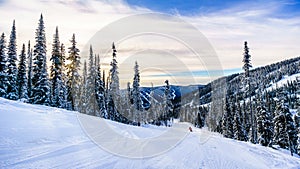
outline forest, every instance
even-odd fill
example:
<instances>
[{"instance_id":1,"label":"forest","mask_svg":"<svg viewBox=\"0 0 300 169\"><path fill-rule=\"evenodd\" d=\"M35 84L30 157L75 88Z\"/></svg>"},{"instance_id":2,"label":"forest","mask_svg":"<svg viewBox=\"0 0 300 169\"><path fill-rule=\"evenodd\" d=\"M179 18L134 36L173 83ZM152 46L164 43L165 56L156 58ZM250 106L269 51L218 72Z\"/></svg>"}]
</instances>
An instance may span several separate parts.
<instances>
[{"instance_id":1,"label":"forest","mask_svg":"<svg viewBox=\"0 0 300 169\"><path fill-rule=\"evenodd\" d=\"M281 148L288 149L292 155L295 153L300 154L300 56L269 65L252 69L250 50L247 42L244 42L244 53L241 57L241 66L245 72L219 78L207 84L198 86L190 92L182 92L184 86L171 85L166 78L165 86L148 88L140 86L141 79L138 62L133 63L134 74L132 84L128 82L127 89L120 89L116 46L112 42L112 59L109 72L102 71L99 54L94 54L91 43L88 60L81 63L80 51L77 46L75 34L70 38L71 46L67 47L59 41L59 31L57 27L53 37L50 60L51 65L48 70L47 61L47 51L44 20L41 14L35 34L34 47L31 46L32 42L24 43L21 48L21 52L17 55L17 38L15 22L14 20L8 42L5 34L3 32L0 39L0 97L12 100L18 100L27 103L45 105L70 110L127 124L139 126L150 124L156 125L171 126L175 119L184 122L189 122L200 128L207 128L212 131L221 133L224 137L241 141L247 141L276 149ZM280 85L279 82L291 76L297 76L292 80Z\"/></svg>"}]
</instances>

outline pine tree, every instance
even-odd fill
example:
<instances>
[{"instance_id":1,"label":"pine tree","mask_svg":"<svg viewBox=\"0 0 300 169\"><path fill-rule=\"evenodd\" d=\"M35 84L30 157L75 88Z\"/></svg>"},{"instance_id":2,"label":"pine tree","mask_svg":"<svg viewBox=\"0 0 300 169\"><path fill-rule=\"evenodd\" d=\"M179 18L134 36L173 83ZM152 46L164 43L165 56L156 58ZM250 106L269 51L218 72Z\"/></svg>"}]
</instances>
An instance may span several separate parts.
<instances>
[{"instance_id":1,"label":"pine tree","mask_svg":"<svg viewBox=\"0 0 300 169\"><path fill-rule=\"evenodd\" d=\"M16 32L15 21L13 21L12 32L11 30L10 38L8 46L8 51L7 56L8 54L7 63L7 71L8 79L7 94L7 98L12 100L16 100L20 97L18 96L17 81L17 63L16 65L17 59L17 53L16 36Z\"/></svg>"},{"instance_id":2,"label":"pine tree","mask_svg":"<svg viewBox=\"0 0 300 169\"><path fill-rule=\"evenodd\" d=\"M30 40L28 43L28 49L27 53L28 61L27 79L27 93L29 98L32 94L32 76L33 78L32 73L32 53L33 53L31 48L30 47ZM30 102L30 100L27 101Z\"/></svg>"},{"instance_id":3,"label":"pine tree","mask_svg":"<svg viewBox=\"0 0 300 169\"><path fill-rule=\"evenodd\" d=\"M57 107L63 108L67 108L67 90L66 83L67 81L65 71L65 66L66 68L65 62L66 58L65 53L65 47L63 43L62 42L60 49L60 53L61 69L61 76L62 80L60 84L59 99L59 106Z\"/></svg>"},{"instance_id":4,"label":"pine tree","mask_svg":"<svg viewBox=\"0 0 300 169\"><path fill-rule=\"evenodd\" d=\"M96 68L96 91L97 101L99 106L98 106L100 110L100 116L104 118L107 118L106 102L105 95L105 87L101 74L100 62L100 58L98 54Z\"/></svg>"},{"instance_id":5,"label":"pine tree","mask_svg":"<svg viewBox=\"0 0 300 169\"><path fill-rule=\"evenodd\" d=\"M287 106L283 104L281 104L277 106L275 114L276 115L274 119L274 134L273 143L278 145L282 148L288 149L291 151L291 155L292 154L297 152L297 133L295 125L292 119L292 116Z\"/></svg>"},{"instance_id":6,"label":"pine tree","mask_svg":"<svg viewBox=\"0 0 300 169\"><path fill-rule=\"evenodd\" d=\"M82 80L81 89L79 109L80 112L86 114L87 110L88 101L88 97L89 97L87 93L87 65L85 60L84 62L83 73Z\"/></svg>"},{"instance_id":7,"label":"pine tree","mask_svg":"<svg viewBox=\"0 0 300 169\"><path fill-rule=\"evenodd\" d=\"M91 115L96 116L97 106L96 108L96 103L95 86L95 71L94 56L93 52L92 45L90 45L89 61L88 65L87 82L87 92L89 96L88 101L88 107L87 114Z\"/></svg>"},{"instance_id":8,"label":"pine tree","mask_svg":"<svg viewBox=\"0 0 300 169\"><path fill-rule=\"evenodd\" d=\"M234 137L233 128L233 116L231 112L233 110L233 106L232 108L231 105L228 99L226 97L225 99L224 107L223 109L222 126L222 133L224 137L228 138L232 138Z\"/></svg>"},{"instance_id":9,"label":"pine tree","mask_svg":"<svg viewBox=\"0 0 300 169\"><path fill-rule=\"evenodd\" d=\"M133 112L135 117L137 117L138 118L134 118L137 120L138 124L142 124L140 123L145 119L142 119L141 115L141 111L143 111L143 108L140 90L140 81L139 66L136 60L134 68L134 75L133 82L132 93L134 108L134 112Z\"/></svg>"},{"instance_id":10,"label":"pine tree","mask_svg":"<svg viewBox=\"0 0 300 169\"><path fill-rule=\"evenodd\" d=\"M297 130L298 134L298 139L297 144L298 142L297 151L298 155L300 155L300 108L298 108L297 113L294 117L295 126Z\"/></svg>"},{"instance_id":11,"label":"pine tree","mask_svg":"<svg viewBox=\"0 0 300 169\"><path fill-rule=\"evenodd\" d=\"M50 59L52 62L50 69L50 73L51 89L51 96L52 106L57 107L63 107L63 104L61 100L60 95L62 88L63 84L62 75L62 68L61 51L61 47L59 39L58 28L57 26L56 29L54 36L52 48L52 55Z\"/></svg>"},{"instance_id":12,"label":"pine tree","mask_svg":"<svg viewBox=\"0 0 300 169\"><path fill-rule=\"evenodd\" d=\"M118 103L119 89L119 78L118 73L119 75L118 68L116 58L117 54L116 56L117 51L115 47L114 43L112 44L113 58L111 64L110 62L111 67L110 72L110 78L108 95L107 108L108 115L111 120L119 121L118 113L119 112L117 112L115 103Z\"/></svg>"},{"instance_id":13,"label":"pine tree","mask_svg":"<svg viewBox=\"0 0 300 169\"><path fill-rule=\"evenodd\" d=\"M249 71L252 66L251 61L251 55L249 53L249 49L247 45L247 41L245 41L244 44L244 53L243 64L244 62L243 68L245 72L244 75L244 82L248 89L249 102L250 110L251 129L251 138L250 140L254 143L256 143L255 131L254 122L254 116L252 110L251 92L250 74Z\"/></svg>"},{"instance_id":14,"label":"pine tree","mask_svg":"<svg viewBox=\"0 0 300 169\"><path fill-rule=\"evenodd\" d=\"M34 47L33 69L33 73L32 84L33 85L31 98L31 103L35 104L50 105L50 87L47 70L46 48L46 42L45 29L44 25L43 16L41 15L39 22L38 27L36 30L36 35L35 40L36 38L36 43Z\"/></svg>"},{"instance_id":15,"label":"pine tree","mask_svg":"<svg viewBox=\"0 0 300 169\"><path fill-rule=\"evenodd\" d=\"M18 69L17 81L18 87L18 94L19 98L17 99L23 99L27 100L28 99L27 90L27 84L26 67L26 57L25 44L23 44L19 62Z\"/></svg>"},{"instance_id":16,"label":"pine tree","mask_svg":"<svg viewBox=\"0 0 300 169\"><path fill-rule=\"evenodd\" d=\"M8 78L7 75L7 64L6 66L7 61L7 57L5 52L6 50L6 44L5 35L3 32L0 39L0 97L6 97L7 93Z\"/></svg>"},{"instance_id":17,"label":"pine tree","mask_svg":"<svg viewBox=\"0 0 300 169\"><path fill-rule=\"evenodd\" d=\"M162 121L166 127L167 125L168 127L168 122L169 118L173 113L173 111L174 107L172 102L173 96L172 98L171 88L168 80L166 80L165 83L166 83L164 93L164 103L165 109L162 115Z\"/></svg>"},{"instance_id":18,"label":"pine tree","mask_svg":"<svg viewBox=\"0 0 300 169\"><path fill-rule=\"evenodd\" d=\"M231 112L234 113L234 120L233 127L234 135L234 139L242 141L247 141L246 130L245 132L245 127L242 122L241 115L242 114L240 104L238 99L236 99L236 104L235 102L236 110Z\"/></svg>"},{"instance_id":19,"label":"pine tree","mask_svg":"<svg viewBox=\"0 0 300 169\"><path fill-rule=\"evenodd\" d=\"M75 34L73 34L72 38L70 41L72 44L72 46L68 48L69 50L69 55L67 58L68 62L70 62L66 65L67 73L67 99L68 103L67 108L69 110L77 110L78 105L77 104L78 99L79 99L78 92L80 89L80 83L81 81L79 72L80 68L80 61L79 50L76 46Z\"/></svg>"},{"instance_id":20,"label":"pine tree","mask_svg":"<svg viewBox=\"0 0 300 169\"><path fill-rule=\"evenodd\" d=\"M258 140L259 144L263 145L264 146L269 146L269 145L271 142L273 134L272 123L271 116L270 118L270 113L268 113L264 107L260 106L257 109L257 124Z\"/></svg>"}]
</instances>

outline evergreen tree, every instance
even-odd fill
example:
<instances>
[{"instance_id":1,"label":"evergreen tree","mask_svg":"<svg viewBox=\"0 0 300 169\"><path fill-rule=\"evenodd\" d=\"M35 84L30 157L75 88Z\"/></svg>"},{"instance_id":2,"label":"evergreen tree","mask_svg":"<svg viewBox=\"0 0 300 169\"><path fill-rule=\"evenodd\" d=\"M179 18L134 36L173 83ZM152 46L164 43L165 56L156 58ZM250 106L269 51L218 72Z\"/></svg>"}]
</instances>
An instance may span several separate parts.
<instances>
[{"instance_id":1,"label":"evergreen tree","mask_svg":"<svg viewBox=\"0 0 300 169\"><path fill-rule=\"evenodd\" d=\"M162 115L162 121L166 127L167 125L168 127L168 122L169 118L173 113L174 107L172 101L173 97L172 96L171 89L169 83L169 81L167 80L164 82L166 83L164 93L164 98L165 96L164 103L165 109L163 114Z\"/></svg>"},{"instance_id":2,"label":"evergreen tree","mask_svg":"<svg viewBox=\"0 0 300 169\"><path fill-rule=\"evenodd\" d=\"M110 72L110 78L108 95L107 108L109 118L112 120L118 121L118 112L117 112L115 103L118 103L119 89L119 80L118 73L119 75L118 68L116 58L117 54L116 56L117 51L114 44L113 42L112 47L113 55L112 53L113 58L111 64L110 62L111 67Z\"/></svg>"},{"instance_id":3,"label":"evergreen tree","mask_svg":"<svg viewBox=\"0 0 300 169\"><path fill-rule=\"evenodd\" d=\"M224 137L228 138L232 138L234 137L233 128L233 116L231 112L233 108L230 104L228 99L227 98L226 96L223 110L222 125L222 133Z\"/></svg>"},{"instance_id":4,"label":"evergreen tree","mask_svg":"<svg viewBox=\"0 0 300 169\"><path fill-rule=\"evenodd\" d=\"M73 34L72 39L69 41L72 43L71 47L67 48L69 49L69 55L67 58L68 62L70 62L66 65L67 73L67 103L68 101L67 109L70 110L77 110L78 105L77 104L78 96L78 92L80 89L80 81L81 81L79 72L80 68L80 61L79 50L76 46L75 34Z\"/></svg>"},{"instance_id":5,"label":"evergreen tree","mask_svg":"<svg viewBox=\"0 0 300 169\"><path fill-rule=\"evenodd\" d=\"M270 118L270 113L268 113L264 107L259 106L257 109L257 124L258 140L259 144L263 145L264 146L269 146L269 145L271 142L273 134L272 123L271 116Z\"/></svg>"},{"instance_id":6,"label":"evergreen tree","mask_svg":"<svg viewBox=\"0 0 300 169\"><path fill-rule=\"evenodd\" d=\"M100 116L104 118L107 118L106 102L105 97L105 85L102 78L101 73L100 63L100 59L99 54L97 58L96 73L96 91L97 101L99 106L98 106L100 110Z\"/></svg>"},{"instance_id":7,"label":"evergreen tree","mask_svg":"<svg viewBox=\"0 0 300 169\"><path fill-rule=\"evenodd\" d=\"M234 139L242 141L247 141L246 130L245 132L245 127L242 122L241 115L242 114L240 104L238 99L236 99L236 104L235 102L236 109L234 112L232 109L232 113L234 113L234 120L233 127L234 135Z\"/></svg>"},{"instance_id":8,"label":"evergreen tree","mask_svg":"<svg viewBox=\"0 0 300 169\"><path fill-rule=\"evenodd\" d=\"M86 61L84 61L83 74L81 87L80 102L79 107L80 105L79 110L80 112L86 114L87 110L88 100L88 96L89 98L87 91L87 66Z\"/></svg>"},{"instance_id":9,"label":"evergreen tree","mask_svg":"<svg viewBox=\"0 0 300 169\"><path fill-rule=\"evenodd\" d=\"M7 98L12 100L16 100L20 97L18 96L17 77L17 53L16 36L16 32L15 21L13 21L12 32L11 30L10 38L8 46L8 51L7 56L8 54L7 63L7 71L8 79L7 94Z\"/></svg>"},{"instance_id":10,"label":"evergreen tree","mask_svg":"<svg viewBox=\"0 0 300 169\"><path fill-rule=\"evenodd\" d=\"M244 44L244 53L243 64L244 62L243 68L245 72L244 75L244 81L245 85L247 85L248 94L249 98L250 113L251 127L251 142L256 143L255 131L254 122L254 116L252 110L251 92L251 83L249 71L252 66L251 61L251 55L249 53L249 49L247 43L247 41L245 41Z\"/></svg>"},{"instance_id":11,"label":"evergreen tree","mask_svg":"<svg viewBox=\"0 0 300 169\"><path fill-rule=\"evenodd\" d=\"M25 44L23 44L21 52L20 57L18 68L17 82L18 84L18 94L19 98L17 99L23 99L27 100L28 99L27 90L27 84L26 67L26 57Z\"/></svg>"},{"instance_id":12,"label":"evergreen tree","mask_svg":"<svg viewBox=\"0 0 300 169\"><path fill-rule=\"evenodd\" d=\"M96 116L97 106L96 108L96 103L95 86L95 71L94 56L92 46L90 46L89 61L88 65L87 82L87 92L89 96L88 101L88 107L87 114L91 115Z\"/></svg>"},{"instance_id":13,"label":"evergreen tree","mask_svg":"<svg viewBox=\"0 0 300 169\"><path fill-rule=\"evenodd\" d=\"M132 95L134 108L134 112L133 112L135 117L137 117L138 118L134 118L137 120L138 124L142 124L140 123L145 119L141 119L141 111L143 111L143 108L140 90L140 81L139 66L136 60L134 68L134 76L133 80Z\"/></svg>"},{"instance_id":14,"label":"evergreen tree","mask_svg":"<svg viewBox=\"0 0 300 169\"><path fill-rule=\"evenodd\" d=\"M65 66L66 68L65 62L66 58L65 53L65 47L63 43L62 42L60 49L61 54L60 52L61 69L61 77L62 79L60 84L59 97L58 96L59 100L59 102L58 100L59 106L57 107L63 108L67 108L67 89L66 84L67 80L66 77L67 79L65 72Z\"/></svg>"},{"instance_id":15,"label":"evergreen tree","mask_svg":"<svg viewBox=\"0 0 300 169\"><path fill-rule=\"evenodd\" d=\"M298 134L298 140L297 143L298 141L297 152L299 156L300 154L300 108L298 108L297 113L294 117L295 126L297 130Z\"/></svg>"},{"instance_id":16,"label":"evergreen tree","mask_svg":"<svg viewBox=\"0 0 300 169\"><path fill-rule=\"evenodd\" d=\"M33 53L31 48L30 47L30 40L28 43L28 49L27 53L28 61L27 79L27 93L29 98L32 94L32 76L33 78L32 73L32 53ZM30 102L30 100L27 101Z\"/></svg>"},{"instance_id":17,"label":"evergreen tree","mask_svg":"<svg viewBox=\"0 0 300 169\"><path fill-rule=\"evenodd\" d=\"M55 107L63 107L63 103L60 97L61 92L63 84L62 73L61 47L59 39L58 28L57 26L56 29L54 36L52 48L52 55L50 59L52 62L50 69L50 73L51 89L51 97L52 105Z\"/></svg>"},{"instance_id":18,"label":"evergreen tree","mask_svg":"<svg viewBox=\"0 0 300 169\"><path fill-rule=\"evenodd\" d=\"M273 143L278 145L282 148L289 149L291 152L291 154L297 152L297 133L296 128L293 121L292 116L287 106L283 104L281 104L277 106L275 114L274 123L274 134Z\"/></svg>"},{"instance_id":19,"label":"evergreen tree","mask_svg":"<svg viewBox=\"0 0 300 169\"><path fill-rule=\"evenodd\" d=\"M6 44L5 35L3 32L0 39L0 97L6 97L7 91L8 80L7 73L7 64L6 66L7 61L7 57L5 52L6 50Z\"/></svg>"},{"instance_id":20,"label":"evergreen tree","mask_svg":"<svg viewBox=\"0 0 300 169\"><path fill-rule=\"evenodd\" d=\"M35 104L50 105L50 87L47 70L46 48L46 42L45 29L44 25L43 16L41 15L39 22L38 27L36 30L36 35L35 40L36 38L36 43L34 47L33 67L33 71L32 86L33 86L31 96L31 103Z\"/></svg>"}]
</instances>

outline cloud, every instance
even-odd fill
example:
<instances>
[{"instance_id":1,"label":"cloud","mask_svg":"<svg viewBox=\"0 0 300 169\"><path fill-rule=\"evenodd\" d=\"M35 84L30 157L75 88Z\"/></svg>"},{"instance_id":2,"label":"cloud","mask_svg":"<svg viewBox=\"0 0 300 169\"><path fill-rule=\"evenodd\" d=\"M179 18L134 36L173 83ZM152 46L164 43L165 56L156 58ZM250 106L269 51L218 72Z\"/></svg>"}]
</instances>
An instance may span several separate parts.
<instances>
[{"instance_id":1,"label":"cloud","mask_svg":"<svg viewBox=\"0 0 300 169\"><path fill-rule=\"evenodd\" d=\"M285 8L294 5L295 1L259 1L259 3L248 2L234 3L230 6L228 4L222 9L214 10L204 9L196 14L196 11L189 15L181 15L179 10L175 14L180 18L196 27L208 40L214 48L224 69L227 70L239 70L242 64L243 43L246 39L248 41L254 67L264 65L299 55L300 33L300 15L295 11L290 11ZM79 0L53 0L42 1L34 0L22 1L13 0L9 1L0 1L0 30L5 32L8 38L13 20L16 18L18 50L20 50L21 45L29 40L34 43L34 33L37 26L40 13L44 15L46 30L48 55L51 55L51 46L55 27L58 26L60 35L60 40L68 47L70 44L69 40L74 32L81 52L88 46L89 41L99 30L112 23L124 17L136 14L147 13L153 11L144 6L130 5L126 1L120 0L115 1ZM194 54L182 43L166 36L146 35L142 37L134 36L120 41L117 45L121 79L125 86L127 81L131 81L133 74L133 64L136 58L140 65L141 70L142 82L147 85L151 81L158 85L169 74L175 74L181 72L191 72L204 71L208 69L214 70L214 67L210 68L196 59ZM101 56L102 68L108 70L111 57L110 45L114 39L106 39L108 43L104 46L99 46L97 42L93 47ZM200 76L193 80L191 76L180 77L176 76L177 80L172 80L181 84L198 83L205 83L212 79L208 77ZM171 31L184 32L186 37L193 39L194 35L189 28L175 23ZM121 26L112 32L117 34L123 31L127 27ZM146 69L148 65L165 70L158 72L154 70ZM160 27L159 19L152 18L153 22L157 22L157 26ZM87 53L83 53L81 57L87 60ZM152 73L158 77L149 77ZM197 48L202 48L200 42ZM175 62L171 56L176 57ZM105 41L105 39L98 39L100 41Z\"/></svg>"}]
</instances>

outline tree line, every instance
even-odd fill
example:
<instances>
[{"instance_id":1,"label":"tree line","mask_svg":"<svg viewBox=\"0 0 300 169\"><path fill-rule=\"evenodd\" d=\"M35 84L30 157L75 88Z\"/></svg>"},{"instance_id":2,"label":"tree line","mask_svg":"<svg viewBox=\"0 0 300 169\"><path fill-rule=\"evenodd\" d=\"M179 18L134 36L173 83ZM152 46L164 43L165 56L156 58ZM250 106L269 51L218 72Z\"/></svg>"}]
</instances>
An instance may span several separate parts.
<instances>
[{"instance_id":1,"label":"tree line","mask_svg":"<svg viewBox=\"0 0 300 169\"><path fill-rule=\"evenodd\" d=\"M160 125L168 125L169 118L165 113L153 115L144 112L145 110L140 87L140 78L138 62L135 62L132 88L128 84L127 94L123 94L119 87L119 75L117 61L117 50L114 43L112 45L112 60L110 64L111 67L107 77L104 70L102 71L100 65L100 55L94 54L92 44L89 51L88 61L84 60L82 74L80 69L81 65L81 61L80 51L77 47L77 43L75 38L75 34L70 38L71 46L67 48L67 54L65 45L59 41L59 31L57 26L53 36L52 49L50 59L51 64L49 74L47 70L47 51L45 29L43 15L41 15L39 21L35 34L35 46L32 48L29 40L26 51L25 43L22 45L22 49L18 58L17 53L17 49L16 40L17 42L15 21L14 20L8 44L6 47L6 38L3 32L0 41L0 96L12 100L21 100L24 102L49 106L78 111L85 114L96 116L128 124L139 125L149 123ZM166 80L165 92L164 111L169 112L172 108L169 82Z\"/></svg>"}]
</instances>

